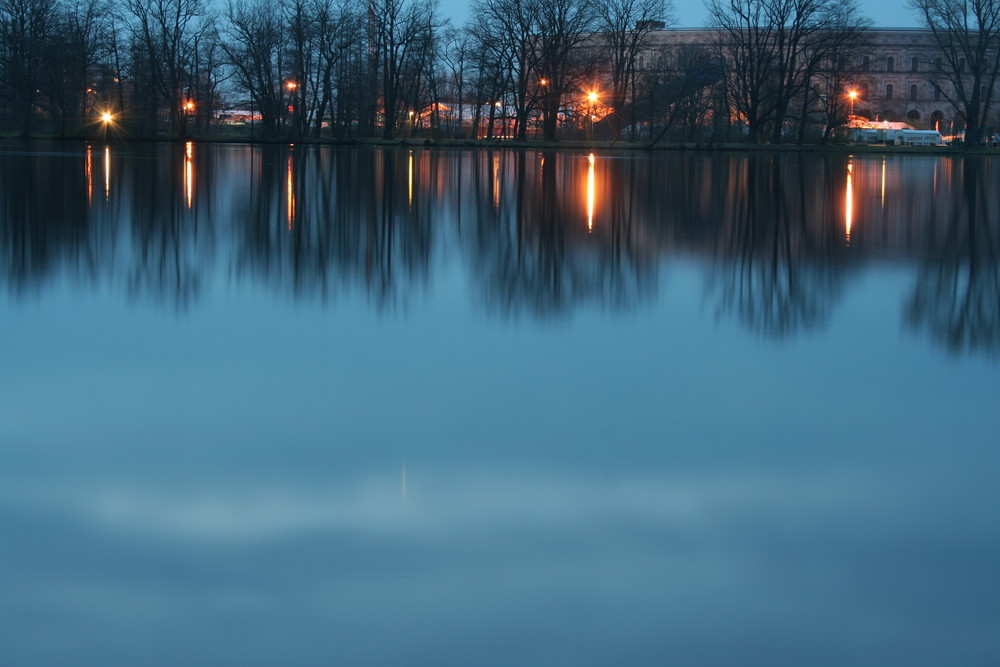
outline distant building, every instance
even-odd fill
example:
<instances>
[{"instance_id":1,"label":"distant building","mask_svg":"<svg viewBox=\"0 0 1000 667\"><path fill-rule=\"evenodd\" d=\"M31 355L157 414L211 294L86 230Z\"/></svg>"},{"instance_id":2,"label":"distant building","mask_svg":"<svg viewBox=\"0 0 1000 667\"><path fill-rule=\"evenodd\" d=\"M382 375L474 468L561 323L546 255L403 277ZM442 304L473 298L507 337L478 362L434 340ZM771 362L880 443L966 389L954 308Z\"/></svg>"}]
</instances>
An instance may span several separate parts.
<instances>
[{"instance_id":1,"label":"distant building","mask_svg":"<svg viewBox=\"0 0 1000 667\"><path fill-rule=\"evenodd\" d=\"M851 89L858 93L854 106L856 114L874 120L904 122L914 127L937 130L946 135L961 131L964 125L943 91L950 91L951 83L941 74L943 59L931 32L923 29L879 28L867 31L867 46L858 52L853 71L843 92L845 97ZM654 67L669 67L676 62L676 53L680 47L711 47L718 35L712 28L655 30L649 33L648 46L639 57L639 70Z\"/></svg>"}]
</instances>

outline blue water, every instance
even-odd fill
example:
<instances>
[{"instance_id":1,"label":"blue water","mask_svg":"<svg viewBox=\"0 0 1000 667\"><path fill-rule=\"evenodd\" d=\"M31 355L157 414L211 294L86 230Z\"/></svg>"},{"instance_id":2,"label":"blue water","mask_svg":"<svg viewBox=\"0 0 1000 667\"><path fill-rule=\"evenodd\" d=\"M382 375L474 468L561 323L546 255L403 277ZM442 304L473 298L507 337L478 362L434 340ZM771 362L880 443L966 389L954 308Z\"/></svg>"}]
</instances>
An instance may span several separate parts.
<instances>
[{"instance_id":1,"label":"blue water","mask_svg":"<svg viewBox=\"0 0 1000 667\"><path fill-rule=\"evenodd\" d=\"M224 146L90 146L71 144L0 153L3 297L0 307L0 664L21 665L990 665L1000 657L1000 453L1000 259L1000 173L989 160L886 157L876 157L583 154Z\"/></svg>"}]
</instances>

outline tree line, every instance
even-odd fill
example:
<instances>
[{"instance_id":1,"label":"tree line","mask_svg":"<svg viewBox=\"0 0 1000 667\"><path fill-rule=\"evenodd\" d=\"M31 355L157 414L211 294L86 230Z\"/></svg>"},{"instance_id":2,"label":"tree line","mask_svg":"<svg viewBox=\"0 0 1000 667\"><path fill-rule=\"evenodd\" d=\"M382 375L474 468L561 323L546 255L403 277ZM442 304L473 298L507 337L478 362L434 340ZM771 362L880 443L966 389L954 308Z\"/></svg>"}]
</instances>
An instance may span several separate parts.
<instances>
[{"instance_id":1,"label":"tree line","mask_svg":"<svg viewBox=\"0 0 1000 667\"><path fill-rule=\"evenodd\" d=\"M140 138L161 132L182 137L208 132L222 109L240 109L260 138L475 137L555 140L569 135L657 142L660 138L768 142L824 140L848 119L844 85L856 74L870 24L852 0L706 0L712 39L699 44L679 42L665 49L655 35L673 25L671 0L474 0L469 21L458 28L442 17L434 0L231 0L221 9L206 0L0 0L0 131L23 136L42 134L68 136L103 128L98 118L105 113L121 128ZM1000 0L912 0L912 7L930 29L942 56L946 96L969 127L968 141L986 124L1000 67Z\"/></svg>"}]
</instances>

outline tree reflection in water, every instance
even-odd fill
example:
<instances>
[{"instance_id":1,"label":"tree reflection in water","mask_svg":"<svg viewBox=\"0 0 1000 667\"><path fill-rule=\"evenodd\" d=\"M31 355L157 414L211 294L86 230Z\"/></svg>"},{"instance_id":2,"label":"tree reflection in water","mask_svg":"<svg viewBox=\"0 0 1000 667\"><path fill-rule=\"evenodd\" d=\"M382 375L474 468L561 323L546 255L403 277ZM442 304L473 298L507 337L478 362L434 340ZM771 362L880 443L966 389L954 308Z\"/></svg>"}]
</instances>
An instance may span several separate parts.
<instances>
[{"instance_id":1,"label":"tree reflection in water","mask_svg":"<svg viewBox=\"0 0 1000 667\"><path fill-rule=\"evenodd\" d=\"M728 196L712 197L714 210L699 212L702 219L721 218L723 222L716 240L717 265L712 287L719 292L719 314L734 316L751 329L768 336L785 337L802 330L815 329L825 324L842 292L843 272L841 235L834 217L843 199L843 190L831 175L839 170L840 162L799 162L793 159L753 156L733 161L734 173L723 183L705 183L703 187L715 190L721 185L729 188Z\"/></svg>"},{"instance_id":2,"label":"tree reflection in water","mask_svg":"<svg viewBox=\"0 0 1000 667\"><path fill-rule=\"evenodd\" d=\"M187 152L184 145L170 144L164 148L170 169L165 169L159 160L137 159L120 159L118 168L114 168L114 158L123 151L116 148L109 151L112 162L111 175L118 184L114 189L123 188L134 195L115 199L124 211L113 220L128 220L131 224L130 230L133 249L126 279L128 294L134 298L149 296L185 308L198 299L206 288L206 274L210 273L214 263L215 230L210 216L200 216L202 207L188 207ZM191 167L194 174L208 169L196 163Z\"/></svg>"},{"instance_id":3,"label":"tree reflection in water","mask_svg":"<svg viewBox=\"0 0 1000 667\"><path fill-rule=\"evenodd\" d=\"M236 218L248 221L244 229L237 228L236 274L247 275L295 296L326 301L339 292L360 285L380 307L403 302L416 287L427 282L431 243L430 217L419 200L408 206L407 178L408 160L392 151L322 151L280 146L264 146L255 151L260 177L249 182L250 196L237 205Z\"/></svg>"},{"instance_id":4,"label":"tree reflection in water","mask_svg":"<svg viewBox=\"0 0 1000 667\"><path fill-rule=\"evenodd\" d=\"M941 223L927 226L926 256L920 268L914 290L906 305L905 316L907 323L915 330L926 329L933 340L942 344L953 352L985 352L992 355L1000 354L1000 255L997 250L1000 239L1000 194L995 183L989 182L990 165L982 158L969 157L954 163L961 168L952 170L953 181L948 185L959 195L955 197Z\"/></svg>"},{"instance_id":5,"label":"tree reflection in water","mask_svg":"<svg viewBox=\"0 0 1000 667\"><path fill-rule=\"evenodd\" d=\"M998 174L989 160L938 157L902 159L762 155L740 156L657 154L591 155L565 151L466 151L296 146L49 144L0 153L0 277L14 294L25 295L66 278L73 284L110 284L137 298L187 308L228 277L297 299L329 302L343 295L363 294L379 309L405 306L459 257L466 266L474 301L504 316L563 317L586 305L626 310L653 298L663 267L684 254L712 260L707 292L721 318L732 318L761 335L780 338L825 326L842 294L849 270L886 254L921 262L916 287L905 308L908 325L953 350L1000 350L1000 275L997 254L1000 215Z\"/></svg>"},{"instance_id":6,"label":"tree reflection in water","mask_svg":"<svg viewBox=\"0 0 1000 667\"><path fill-rule=\"evenodd\" d=\"M583 303L594 303L618 309L629 308L654 291L656 266L652 253L644 253L635 222L635 191L622 169L630 169L631 163L553 151L484 153L478 156L474 181L476 233L474 271L485 292L487 305L506 315L530 314L538 317L564 316Z\"/></svg>"},{"instance_id":7,"label":"tree reflection in water","mask_svg":"<svg viewBox=\"0 0 1000 667\"><path fill-rule=\"evenodd\" d=\"M50 151L37 153L16 151L0 153L0 274L13 293L22 294L42 287L51 276L72 267L75 272L91 279L99 273L102 254L99 244L102 233L94 229L94 222L87 217L87 193L85 181L73 172L78 167L83 171L86 159L83 153L72 155Z\"/></svg>"}]
</instances>

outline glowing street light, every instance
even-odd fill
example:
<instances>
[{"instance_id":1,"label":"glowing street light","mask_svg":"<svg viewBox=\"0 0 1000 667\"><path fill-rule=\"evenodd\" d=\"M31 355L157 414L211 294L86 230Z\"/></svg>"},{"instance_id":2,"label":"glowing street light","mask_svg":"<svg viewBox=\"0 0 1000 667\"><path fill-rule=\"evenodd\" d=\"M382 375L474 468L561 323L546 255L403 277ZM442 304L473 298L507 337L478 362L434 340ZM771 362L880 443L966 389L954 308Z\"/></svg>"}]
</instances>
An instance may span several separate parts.
<instances>
[{"instance_id":1,"label":"glowing street light","mask_svg":"<svg viewBox=\"0 0 1000 667\"><path fill-rule=\"evenodd\" d=\"M586 95L590 105L589 113L588 113L590 121L589 126L590 139L593 140L593 135L594 123L596 119L596 105L599 99L599 94L595 91L591 91Z\"/></svg>"},{"instance_id":2,"label":"glowing street light","mask_svg":"<svg viewBox=\"0 0 1000 667\"><path fill-rule=\"evenodd\" d=\"M188 101L184 103L183 108L185 111L190 112L194 110L195 106L195 105L193 101Z\"/></svg>"},{"instance_id":3,"label":"glowing street light","mask_svg":"<svg viewBox=\"0 0 1000 667\"><path fill-rule=\"evenodd\" d=\"M290 91L294 91L298 86L297 82L291 81L286 82L286 86Z\"/></svg>"},{"instance_id":4,"label":"glowing street light","mask_svg":"<svg viewBox=\"0 0 1000 667\"><path fill-rule=\"evenodd\" d=\"M850 101L850 115L853 116L854 114L854 108L855 102L858 96L858 92L855 90L851 90L848 94Z\"/></svg>"},{"instance_id":5,"label":"glowing street light","mask_svg":"<svg viewBox=\"0 0 1000 667\"><path fill-rule=\"evenodd\" d=\"M103 123L108 124L114 120L114 116L109 112L105 112L101 114L101 119Z\"/></svg>"}]
</instances>

